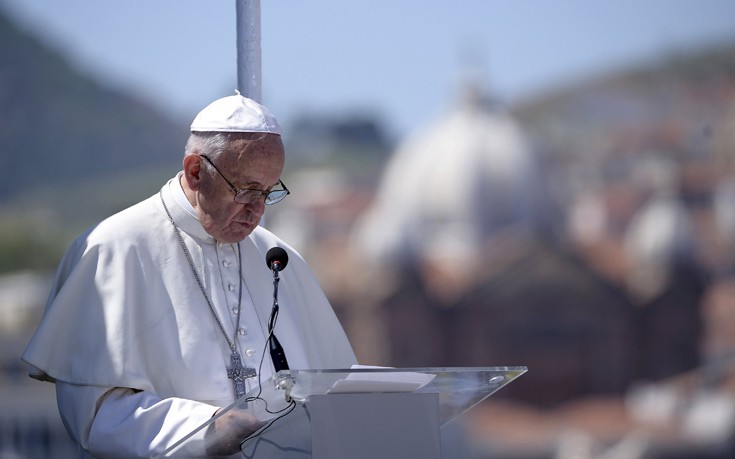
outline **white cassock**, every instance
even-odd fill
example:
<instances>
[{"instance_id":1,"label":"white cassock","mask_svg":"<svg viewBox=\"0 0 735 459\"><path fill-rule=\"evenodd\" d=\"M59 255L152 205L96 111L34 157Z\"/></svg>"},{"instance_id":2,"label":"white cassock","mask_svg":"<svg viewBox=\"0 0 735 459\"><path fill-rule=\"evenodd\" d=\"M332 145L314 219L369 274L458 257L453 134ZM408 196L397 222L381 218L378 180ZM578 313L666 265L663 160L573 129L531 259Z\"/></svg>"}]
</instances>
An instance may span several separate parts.
<instances>
[{"instance_id":1,"label":"white cassock","mask_svg":"<svg viewBox=\"0 0 735 459\"><path fill-rule=\"evenodd\" d=\"M242 255L242 291L240 328L235 331L240 285L237 244L220 244L204 231L176 178L169 181L159 193L101 222L71 244L61 263L43 318L22 358L32 366L32 376L55 381L60 413L68 430L80 446L80 457L149 457L165 450L196 427L209 420L217 409L235 401L232 382L227 375L231 352L223 333L213 316L161 202L162 197L182 235L200 279L229 338L236 336L244 367L258 368L264 351L268 318L273 304L273 275L264 262L267 250L278 245L289 253L288 265L281 275L278 295L280 310L275 332L284 349L291 369L348 368L357 361L339 322L307 265L297 252L261 226L239 244ZM267 354L260 373L263 382L274 372ZM257 378L249 378L247 390L253 389Z\"/></svg>"}]
</instances>

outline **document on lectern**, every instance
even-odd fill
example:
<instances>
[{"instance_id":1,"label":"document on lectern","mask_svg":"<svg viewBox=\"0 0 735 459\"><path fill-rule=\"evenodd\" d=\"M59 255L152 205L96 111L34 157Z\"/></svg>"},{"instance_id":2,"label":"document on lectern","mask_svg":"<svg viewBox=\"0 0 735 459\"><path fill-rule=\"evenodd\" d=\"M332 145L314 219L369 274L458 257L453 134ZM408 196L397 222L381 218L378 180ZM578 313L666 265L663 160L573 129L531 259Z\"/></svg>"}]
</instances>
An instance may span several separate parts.
<instances>
[{"instance_id":1,"label":"document on lectern","mask_svg":"<svg viewBox=\"0 0 735 459\"><path fill-rule=\"evenodd\" d=\"M380 373L348 373L345 378L337 380L327 392L329 394L342 393L397 392L413 392L423 387L429 383L434 379L435 375L433 374L405 371L407 372L398 371L400 372ZM353 365L350 369L389 369L389 367L379 367L373 366Z\"/></svg>"}]
</instances>

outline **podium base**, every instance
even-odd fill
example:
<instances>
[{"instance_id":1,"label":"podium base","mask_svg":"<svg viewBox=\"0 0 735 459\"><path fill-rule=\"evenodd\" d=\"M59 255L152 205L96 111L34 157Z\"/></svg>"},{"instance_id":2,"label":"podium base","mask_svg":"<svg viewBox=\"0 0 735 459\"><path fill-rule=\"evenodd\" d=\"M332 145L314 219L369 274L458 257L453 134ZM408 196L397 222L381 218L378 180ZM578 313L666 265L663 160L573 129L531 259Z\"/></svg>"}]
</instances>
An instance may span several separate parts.
<instances>
[{"instance_id":1,"label":"podium base","mask_svg":"<svg viewBox=\"0 0 735 459\"><path fill-rule=\"evenodd\" d=\"M441 452L439 410L439 394L425 393L368 393L366 394L342 394L312 395L310 403L312 444L312 456L321 459L376 459L441 459Z\"/></svg>"}]
</instances>

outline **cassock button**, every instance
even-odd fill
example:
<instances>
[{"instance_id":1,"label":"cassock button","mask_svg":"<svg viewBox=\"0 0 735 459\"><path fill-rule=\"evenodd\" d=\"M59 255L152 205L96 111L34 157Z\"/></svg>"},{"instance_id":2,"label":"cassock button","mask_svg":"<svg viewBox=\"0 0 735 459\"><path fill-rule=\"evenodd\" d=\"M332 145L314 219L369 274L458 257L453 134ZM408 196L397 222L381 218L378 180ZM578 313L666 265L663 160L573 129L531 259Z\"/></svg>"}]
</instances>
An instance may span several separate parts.
<instances>
[{"instance_id":1,"label":"cassock button","mask_svg":"<svg viewBox=\"0 0 735 459\"><path fill-rule=\"evenodd\" d=\"M232 309L232 313L236 315L237 313L238 315L239 309L240 308L235 307L233 308Z\"/></svg>"},{"instance_id":2,"label":"cassock button","mask_svg":"<svg viewBox=\"0 0 735 459\"><path fill-rule=\"evenodd\" d=\"M241 335L241 336L246 334L247 333L247 329L242 327L238 329L238 334Z\"/></svg>"},{"instance_id":3,"label":"cassock button","mask_svg":"<svg viewBox=\"0 0 735 459\"><path fill-rule=\"evenodd\" d=\"M225 259L222 263L225 268L226 268L230 267L232 263L230 261L226 260Z\"/></svg>"},{"instance_id":4,"label":"cassock button","mask_svg":"<svg viewBox=\"0 0 735 459\"><path fill-rule=\"evenodd\" d=\"M231 283L228 286L229 291L233 292L235 289L235 285Z\"/></svg>"},{"instance_id":5,"label":"cassock button","mask_svg":"<svg viewBox=\"0 0 735 459\"><path fill-rule=\"evenodd\" d=\"M248 357L252 357L255 353L256 352L252 349L246 349L245 351L245 355Z\"/></svg>"}]
</instances>

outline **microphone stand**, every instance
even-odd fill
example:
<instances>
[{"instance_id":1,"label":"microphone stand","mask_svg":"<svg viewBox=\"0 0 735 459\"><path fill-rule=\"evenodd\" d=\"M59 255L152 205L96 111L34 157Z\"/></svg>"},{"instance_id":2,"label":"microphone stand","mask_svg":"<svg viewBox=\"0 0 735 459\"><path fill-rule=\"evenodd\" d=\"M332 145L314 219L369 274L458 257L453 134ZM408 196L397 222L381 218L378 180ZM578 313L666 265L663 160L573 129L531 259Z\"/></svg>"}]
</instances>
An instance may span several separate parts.
<instances>
[{"instance_id":1,"label":"microphone stand","mask_svg":"<svg viewBox=\"0 0 735 459\"><path fill-rule=\"evenodd\" d=\"M269 336L268 340L269 350L276 375L282 370L290 370L285 353L274 332L275 324L279 313L278 292L280 263L276 261L272 266L274 277L274 286L273 305L268 324L268 330ZM285 377L276 383L277 387L285 390L286 394L286 400L290 400L290 389L294 385L290 377Z\"/></svg>"},{"instance_id":2,"label":"microphone stand","mask_svg":"<svg viewBox=\"0 0 735 459\"><path fill-rule=\"evenodd\" d=\"M274 282L274 295L273 306L269 320L268 326L269 338L269 348L275 371L277 373L282 370L288 370L289 368L285 353L274 332L275 324L279 312L278 297L278 287L280 279L279 274L280 263L276 262L273 264Z\"/></svg>"}]
</instances>

